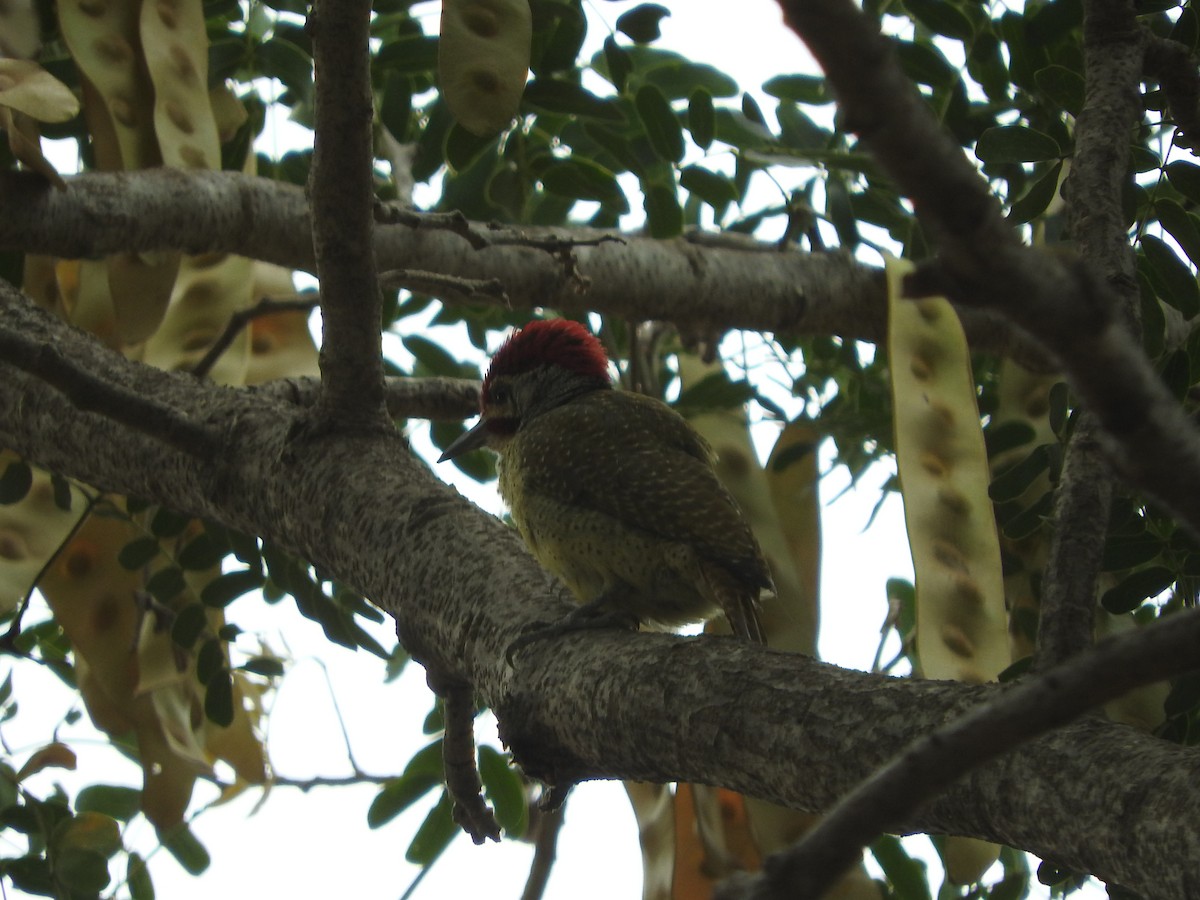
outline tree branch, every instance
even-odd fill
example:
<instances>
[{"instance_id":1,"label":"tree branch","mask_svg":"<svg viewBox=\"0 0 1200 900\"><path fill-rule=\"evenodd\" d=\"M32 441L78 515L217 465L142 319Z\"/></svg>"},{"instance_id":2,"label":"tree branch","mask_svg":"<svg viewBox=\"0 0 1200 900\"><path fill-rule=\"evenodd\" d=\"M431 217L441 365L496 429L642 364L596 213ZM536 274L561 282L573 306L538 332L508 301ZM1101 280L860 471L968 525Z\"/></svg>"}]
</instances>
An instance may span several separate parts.
<instances>
[{"instance_id":1,"label":"tree branch","mask_svg":"<svg viewBox=\"0 0 1200 900\"><path fill-rule=\"evenodd\" d=\"M406 377L390 377L385 380L385 397L388 413L394 419L413 418L443 421L459 421L478 414L480 382L476 380L444 377L412 378ZM257 386L253 389L262 396L302 406L310 406L316 402L320 391L320 382L314 378L303 377L281 379Z\"/></svg>"},{"instance_id":2,"label":"tree branch","mask_svg":"<svg viewBox=\"0 0 1200 900\"><path fill-rule=\"evenodd\" d=\"M1006 690L997 686L897 680L838 669L803 656L769 651L726 639L596 631L526 648L516 670L505 662L505 650L526 628L564 613L561 595L512 532L436 480L395 434L332 435L297 452L285 452L297 410L267 391L228 389L132 363L8 292L0 292L0 331L25 328L42 318L50 339L97 376L155 396L224 435L223 452L207 467L196 467L193 457L97 414L81 412L43 382L0 358L0 441L37 463L105 489L139 495L259 536L301 555L376 601L395 617L403 641L419 660L470 683L502 722L502 736L529 773L555 783L600 777L716 784L801 809L822 811L917 739ZM1013 844L1163 900L1200 895L1199 874L1170 861L1200 858L1200 829L1191 813L1200 801L1193 773L1200 762L1200 749L1173 746L1123 726L1089 719L1066 726L968 774L897 827L969 835Z\"/></svg>"},{"instance_id":3,"label":"tree branch","mask_svg":"<svg viewBox=\"0 0 1200 900\"><path fill-rule=\"evenodd\" d=\"M1146 74L1159 82L1172 117L1177 126L1174 142L1178 145L1194 151L1200 146L1200 74L1197 70L1198 61L1189 49L1177 41L1155 35L1147 31L1145 35L1145 51L1144 62Z\"/></svg>"},{"instance_id":4,"label":"tree branch","mask_svg":"<svg viewBox=\"0 0 1200 900\"><path fill-rule=\"evenodd\" d=\"M1122 640L1108 640L1091 651L1008 690L920 740L852 792L795 847L766 860L765 875L752 896L757 900L780 900L793 897L821 897L849 867L860 860L862 848L879 834L881 822L892 826L909 820L920 805L975 767L1130 690L1200 666L1200 610L1160 620Z\"/></svg>"},{"instance_id":5,"label":"tree branch","mask_svg":"<svg viewBox=\"0 0 1200 900\"><path fill-rule=\"evenodd\" d=\"M881 271L860 265L847 254L811 254L727 235L715 246L704 233L666 241L637 236L572 249L575 268L590 280L585 293L553 254L519 245L499 242L478 250L451 229L403 225L375 227L374 244L378 268L435 272L464 279L469 288L458 293L442 284L439 295L449 302L479 302L474 284L496 280L524 306L548 307L568 312L595 310L625 319L670 321L690 330L741 328L792 335L838 334L848 339L883 340L886 327L886 301ZM68 180L68 191L53 190L40 178L21 173L0 172L0 247L72 258L172 249L189 253L230 252L314 273L313 240L302 190L294 186L231 172L184 171L164 168L136 173L89 173ZM1050 365L1043 350L992 313L960 309L973 348L1012 356L1030 368L1044 371ZM525 228L522 233L538 244L613 234L586 229ZM411 213L418 221L435 214Z\"/></svg>"},{"instance_id":6,"label":"tree branch","mask_svg":"<svg viewBox=\"0 0 1200 900\"><path fill-rule=\"evenodd\" d=\"M373 108L370 77L371 0L314 0L307 23L313 46L315 89L314 152L308 187L314 251L320 282L323 328L320 356L323 392L316 409L319 426L367 429L389 427L383 412L383 374L381 333L382 297L378 283L372 233L374 208L372 134Z\"/></svg>"},{"instance_id":7,"label":"tree branch","mask_svg":"<svg viewBox=\"0 0 1200 900\"><path fill-rule=\"evenodd\" d=\"M1068 227L1083 263L1103 278L1120 301L1116 316L1140 342L1139 296L1133 251L1130 247L1121 202L1129 155L1129 141L1113 137L1131 134L1142 115L1139 91L1143 62L1144 32L1138 27L1132 5L1126 0L1087 0L1083 30L1086 100L1076 126L1073 164L1065 188ZM1091 645L1094 635L1097 579L1110 516L1113 484L1099 438L1099 424L1090 409L1083 409L1066 449L1063 472L1056 496L1055 525L1043 582L1036 665L1044 669Z\"/></svg>"},{"instance_id":8,"label":"tree branch","mask_svg":"<svg viewBox=\"0 0 1200 900\"><path fill-rule=\"evenodd\" d=\"M28 317L28 329L0 330L0 358L34 376L58 390L79 410L97 413L165 443L202 461L207 461L220 448L219 435L178 410L148 394L99 377L62 348L50 335L50 330L42 317ZM4 291L14 302L33 305L5 283Z\"/></svg>"}]
</instances>

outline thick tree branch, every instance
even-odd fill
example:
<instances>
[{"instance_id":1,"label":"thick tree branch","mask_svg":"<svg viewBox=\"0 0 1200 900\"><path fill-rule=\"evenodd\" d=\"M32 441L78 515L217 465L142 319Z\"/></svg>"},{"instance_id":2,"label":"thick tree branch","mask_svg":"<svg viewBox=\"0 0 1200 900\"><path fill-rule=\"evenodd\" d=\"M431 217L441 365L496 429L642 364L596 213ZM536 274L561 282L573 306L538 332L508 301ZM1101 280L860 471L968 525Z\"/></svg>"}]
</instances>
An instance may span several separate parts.
<instances>
[{"instance_id":1,"label":"thick tree branch","mask_svg":"<svg viewBox=\"0 0 1200 900\"><path fill-rule=\"evenodd\" d=\"M102 415L202 460L207 459L219 449L219 435L175 408L131 386L110 381L98 376L61 348L44 319L33 318L28 330L0 330L0 359L42 380L62 393L76 409Z\"/></svg>"},{"instance_id":2,"label":"thick tree branch","mask_svg":"<svg viewBox=\"0 0 1200 900\"><path fill-rule=\"evenodd\" d=\"M782 900L793 896L820 898L850 866L861 859L861 849L879 834L881 822L896 824L910 820L917 807L971 769L1044 732L1061 725L1131 689L1200 665L1200 609L1159 621L1124 640L1109 640L1096 648L1013 688L920 740L851 793L797 846L767 860L764 877L753 895L758 900Z\"/></svg>"},{"instance_id":3,"label":"thick tree branch","mask_svg":"<svg viewBox=\"0 0 1200 900\"><path fill-rule=\"evenodd\" d=\"M371 0L315 0L306 23L313 42L315 106L314 152L308 187L314 251L320 282L323 328L320 361L324 389L316 410L319 424L332 427L385 428L381 331L382 303L373 248L373 180L372 125L374 112L370 76L370 47Z\"/></svg>"},{"instance_id":4,"label":"thick tree branch","mask_svg":"<svg viewBox=\"0 0 1200 900\"><path fill-rule=\"evenodd\" d=\"M841 254L810 254L748 239L713 244L699 235L664 242L636 236L572 249L576 268L590 280L585 293L557 258L541 249L499 242L478 250L453 230L402 225L376 226L373 241L379 269L430 271L467 280L460 294L443 285L438 294L449 302L480 302L474 285L497 280L516 304L580 312L588 308L626 319L671 321L691 332L740 328L793 335L840 334L848 339L883 340L887 324L883 274ZM159 169L136 173L91 173L68 180L68 191L52 190L42 178L18 173L0 173L0 247L65 257L93 257L118 252L178 249L188 253L231 252L314 273L313 243L303 192L294 186L234 173ZM1035 370L1048 367L1045 352L994 314L963 309L964 325L974 348L1012 356ZM613 235L586 229L522 228L534 243ZM486 233L486 225L467 225Z\"/></svg>"},{"instance_id":5,"label":"thick tree branch","mask_svg":"<svg viewBox=\"0 0 1200 900\"><path fill-rule=\"evenodd\" d=\"M0 331L46 327L65 353L99 376L154 396L224 434L224 451L208 464L97 414L80 412L47 384L0 359L0 442L39 463L105 489L139 495L267 538L302 555L372 598L395 617L406 646L422 661L470 683L503 723L503 736L530 773L559 783L596 777L710 783L806 810L825 810L863 778L934 729L1006 690L997 686L896 680L838 669L803 656L767 651L726 639L604 632L576 635L526 648L516 670L505 662L505 648L533 624L563 614L561 595L511 532L436 480L395 435L332 436L290 447L296 408L264 391L228 389L128 362L9 291L0 293ZM1171 862L1200 858L1200 830L1191 814L1200 798L1194 777L1200 750L1177 747L1122 726L1090 719L1068 725L972 772L896 827L971 835L1016 845L1164 900L1198 895L1197 873Z\"/></svg>"},{"instance_id":6,"label":"thick tree branch","mask_svg":"<svg viewBox=\"0 0 1200 900\"><path fill-rule=\"evenodd\" d=\"M1086 86L1085 104L1076 124L1074 161L1065 188L1068 227L1082 261L1105 280L1120 302L1116 315L1140 341L1139 299L1134 256L1128 240L1122 209L1122 195L1128 165L1129 143L1118 136L1131 135L1142 114L1139 91L1143 62L1144 32L1139 28L1129 0L1090 0L1085 6L1083 37ZM1100 427L1091 410L1083 409L1070 439L1056 501L1054 529L1043 584L1036 664L1046 669L1090 645L1093 639L1097 579L1110 516L1113 484L1098 437Z\"/></svg>"}]
</instances>

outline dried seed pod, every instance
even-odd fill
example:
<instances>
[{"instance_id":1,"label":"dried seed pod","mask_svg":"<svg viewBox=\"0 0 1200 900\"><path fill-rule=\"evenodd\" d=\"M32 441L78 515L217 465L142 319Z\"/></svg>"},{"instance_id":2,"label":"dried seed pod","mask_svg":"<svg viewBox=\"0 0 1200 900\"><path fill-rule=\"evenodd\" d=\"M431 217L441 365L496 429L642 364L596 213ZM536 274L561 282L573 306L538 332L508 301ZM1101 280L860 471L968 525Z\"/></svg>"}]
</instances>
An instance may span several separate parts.
<instances>
[{"instance_id":1,"label":"dried seed pod","mask_svg":"<svg viewBox=\"0 0 1200 900\"><path fill-rule=\"evenodd\" d=\"M446 103L460 124L470 132L482 136L491 135L507 127L517 112L529 69L532 28L531 12L527 0L443 0L439 57L439 78Z\"/></svg>"}]
</instances>

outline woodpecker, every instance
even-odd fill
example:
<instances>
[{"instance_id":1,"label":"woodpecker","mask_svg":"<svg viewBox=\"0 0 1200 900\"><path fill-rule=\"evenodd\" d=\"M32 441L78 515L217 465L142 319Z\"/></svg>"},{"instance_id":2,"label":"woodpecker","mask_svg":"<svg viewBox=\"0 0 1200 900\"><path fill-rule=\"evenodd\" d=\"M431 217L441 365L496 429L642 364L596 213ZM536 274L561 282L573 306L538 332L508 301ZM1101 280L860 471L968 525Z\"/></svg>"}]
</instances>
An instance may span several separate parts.
<instances>
[{"instance_id":1,"label":"woodpecker","mask_svg":"<svg viewBox=\"0 0 1200 900\"><path fill-rule=\"evenodd\" d=\"M677 412L656 399L612 388L607 357L599 341L577 321L536 320L513 333L494 355L482 384L480 421L445 449L440 462L486 445L498 454L499 489L524 542L541 565L562 580L583 606L564 623L564 631L598 618L622 618L660 627L673 627L724 612L736 636L764 644L758 613L759 591L774 589L767 563L736 502L716 477L712 447Z\"/></svg>"}]
</instances>

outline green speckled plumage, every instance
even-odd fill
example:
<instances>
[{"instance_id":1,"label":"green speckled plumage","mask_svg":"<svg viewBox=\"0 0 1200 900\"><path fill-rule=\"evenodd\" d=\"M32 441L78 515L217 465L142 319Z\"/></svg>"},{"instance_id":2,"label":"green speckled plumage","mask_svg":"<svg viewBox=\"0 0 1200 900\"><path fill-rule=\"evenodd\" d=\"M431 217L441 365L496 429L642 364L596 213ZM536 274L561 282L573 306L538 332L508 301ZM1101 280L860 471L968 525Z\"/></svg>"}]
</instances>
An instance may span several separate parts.
<instances>
[{"instance_id":1,"label":"green speckled plumage","mask_svg":"<svg viewBox=\"0 0 1200 900\"><path fill-rule=\"evenodd\" d=\"M524 539L541 564L561 578L582 602L592 601L607 593L614 607L631 612L641 620L670 625L706 618L724 607L735 631L759 641L756 610L759 589L771 587L769 572L747 523L713 471L711 448L687 422L666 405L645 396L597 388L524 421L501 451L500 490Z\"/></svg>"}]
</instances>

